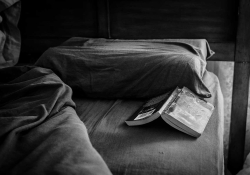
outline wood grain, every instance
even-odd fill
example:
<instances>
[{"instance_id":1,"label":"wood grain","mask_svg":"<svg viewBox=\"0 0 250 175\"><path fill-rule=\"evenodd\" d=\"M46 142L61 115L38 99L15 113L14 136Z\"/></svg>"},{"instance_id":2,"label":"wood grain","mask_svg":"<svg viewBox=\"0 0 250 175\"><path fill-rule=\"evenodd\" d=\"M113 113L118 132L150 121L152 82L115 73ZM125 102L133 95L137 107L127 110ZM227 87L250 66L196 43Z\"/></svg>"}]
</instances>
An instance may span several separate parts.
<instances>
[{"instance_id":1,"label":"wood grain","mask_svg":"<svg viewBox=\"0 0 250 175\"><path fill-rule=\"evenodd\" d=\"M30 0L22 1L22 12L20 22L20 26L22 37L22 55L38 55L45 51L48 47L54 46L66 38L75 36L90 37L119 38L136 39L141 38L145 39L170 38L204 38L208 40L212 49L217 53L209 60L229 61L233 61L234 51L234 44L236 32L236 21L237 11L236 0L223 0L219 1L213 0L206 1L192 0L188 1L182 0L177 1L173 0L166 1L164 0L158 0L157 2L146 0L145 1L139 0L134 1L130 0L94 0L96 1L88 0L81 1L79 0L71 0L69 4L67 0L56 1L45 0L42 2L38 2ZM31 8L31 7L39 6L39 8ZM22 57L21 60L27 59Z\"/></svg>"},{"instance_id":2,"label":"wood grain","mask_svg":"<svg viewBox=\"0 0 250 175\"><path fill-rule=\"evenodd\" d=\"M107 0L97 0L97 4L98 20L98 37L106 38L110 38L110 29L109 12L109 1Z\"/></svg>"},{"instance_id":3,"label":"wood grain","mask_svg":"<svg viewBox=\"0 0 250 175\"><path fill-rule=\"evenodd\" d=\"M209 44L211 48L215 53L208 61L234 61L235 51L234 53L235 47L235 43L231 42L219 43L214 43L213 42L209 43Z\"/></svg>"},{"instance_id":4,"label":"wood grain","mask_svg":"<svg viewBox=\"0 0 250 175\"><path fill-rule=\"evenodd\" d=\"M228 169L229 169L231 173L235 174L240 170L242 169L244 161L244 151L245 141L246 123L248 103L249 83L250 62L236 62L234 66L234 73L233 88L231 116L230 137L229 145L228 160Z\"/></svg>"},{"instance_id":5,"label":"wood grain","mask_svg":"<svg viewBox=\"0 0 250 175\"><path fill-rule=\"evenodd\" d=\"M54 47L60 45L60 44L70 38L68 37L63 37L59 38L23 38L21 43L22 47L19 60L19 63L34 63L41 55L44 52L50 47Z\"/></svg>"},{"instance_id":6,"label":"wood grain","mask_svg":"<svg viewBox=\"0 0 250 175\"><path fill-rule=\"evenodd\" d=\"M26 0L22 2L22 9L20 21L20 28L23 38L36 37L62 37L83 36L97 37L98 32L97 11L96 2L91 0L82 0L84 1L76 0L67 1L65 0L46 0L40 1Z\"/></svg>"},{"instance_id":7,"label":"wood grain","mask_svg":"<svg viewBox=\"0 0 250 175\"><path fill-rule=\"evenodd\" d=\"M239 9L239 14L237 35L236 44L235 60L234 79L233 86L232 109L231 119L230 138L229 150L228 159L229 157L228 164L228 169L234 174L235 174L242 169L244 161L244 152L245 140L246 124L248 101L250 64L250 32L249 34L250 26L250 12L249 10L250 6L250 2L247 0L240 0Z\"/></svg>"},{"instance_id":8,"label":"wood grain","mask_svg":"<svg viewBox=\"0 0 250 175\"><path fill-rule=\"evenodd\" d=\"M187 0L158 0L157 2L149 0L110 0L110 22L111 38L118 38L138 39L142 38L146 39L153 38L184 38L188 39L195 38L204 38L212 42L235 41L236 31L237 9L237 0L211 0L207 1L193 0L185 1Z\"/></svg>"},{"instance_id":9,"label":"wood grain","mask_svg":"<svg viewBox=\"0 0 250 175\"><path fill-rule=\"evenodd\" d=\"M250 61L250 21L250 1L246 0L241 0L240 2L239 13L238 26L236 44L237 42L235 62L236 61L238 62L241 61Z\"/></svg>"}]
</instances>

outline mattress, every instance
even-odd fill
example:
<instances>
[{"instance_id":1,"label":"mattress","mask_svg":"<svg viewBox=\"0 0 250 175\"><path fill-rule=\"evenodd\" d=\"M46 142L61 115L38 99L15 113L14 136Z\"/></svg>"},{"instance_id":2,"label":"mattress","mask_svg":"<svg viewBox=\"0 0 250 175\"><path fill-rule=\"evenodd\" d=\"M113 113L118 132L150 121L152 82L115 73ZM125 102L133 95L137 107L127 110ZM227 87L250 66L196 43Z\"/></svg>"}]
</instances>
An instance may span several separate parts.
<instances>
[{"instance_id":1,"label":"mattress","mask_svg":"<svg viewBox=\"0 0 250 175\"><path fill-rule=\"evenodd\" d=\"M197 175L203 174L210 175L218 175L223 174L224 163L223 152L223 125L224 121L223 110L223 97L221 91L219 82L216 76L212 72L205 71L203 78L204 82L212 94L213 97L206 99L216 107L203 134L198 138L194 138L173 128L160 119L160 118L153 122L142 126L131 127L126 125L125 122L143 103L144 101L128 99L107 100L83 98L77 93L73 94L73 99L76 104L76 110L79 117L85 124L87 128L91 142L107 164L113 174L131 174L135 175L144 174L152 174L156 175L160 174Z\"/></svg>"}]
</instances>

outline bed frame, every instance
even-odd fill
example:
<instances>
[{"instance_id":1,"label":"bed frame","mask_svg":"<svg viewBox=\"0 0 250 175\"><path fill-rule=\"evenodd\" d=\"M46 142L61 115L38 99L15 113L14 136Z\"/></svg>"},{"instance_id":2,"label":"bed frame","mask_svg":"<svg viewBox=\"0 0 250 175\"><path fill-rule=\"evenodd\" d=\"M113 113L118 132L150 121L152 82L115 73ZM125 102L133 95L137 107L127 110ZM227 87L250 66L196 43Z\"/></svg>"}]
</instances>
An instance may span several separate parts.
<instances>
[{"instance_id":1,"label":"bed frame","mask_svg":"<svg viewBox=\"0 0 250 175\"><path fill-rule=\"evenodd\" d=\"M203 38L207 39L211 47L216 53L210 60L215 61L230 61L235 63L234 72L232 107L228 161L228 168L232 174L236 174L242 167L244 160L244 152L246 123L248 100L249 78L250 66L250 4L248 0L188 0L160 0L156 1L146 0L75 0L68 1L64 0L52 0L37 1L27 0L22 2L22 11L19 26L21 30L22 38L22 46L20 62L28 63L32 63L49 47L55 46L69 38L74 36L91 37L116 38L121 39L150 39L173 38Z\"/></svg>"}]
</instances>

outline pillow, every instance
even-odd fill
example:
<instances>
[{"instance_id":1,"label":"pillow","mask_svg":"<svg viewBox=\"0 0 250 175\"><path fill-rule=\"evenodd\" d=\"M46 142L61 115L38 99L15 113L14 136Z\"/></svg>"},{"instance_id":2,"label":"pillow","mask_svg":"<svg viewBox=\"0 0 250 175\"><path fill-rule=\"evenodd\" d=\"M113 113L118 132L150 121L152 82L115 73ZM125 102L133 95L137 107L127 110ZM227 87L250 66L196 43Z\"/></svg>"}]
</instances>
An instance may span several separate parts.
<instances>
[{"instance_id":1,"label":"pillow","mask_svg":"<svg viewBox=\"0 0 250 175\"><path fill-rule=\"evenodd\" d=\"M150 98L162 94L171 89L177 86L181 87L185 86L201 97L210 97L211 95L208 89L205 85L202 80L206 65L206 59L213 54L206 40L125 40L103 39L79 38L72 38L64 43L60 46L48 49L38 60L34 65L52 69L63 81L74 89L89 97L100 98Z\"/></svg>"}]
</instances>

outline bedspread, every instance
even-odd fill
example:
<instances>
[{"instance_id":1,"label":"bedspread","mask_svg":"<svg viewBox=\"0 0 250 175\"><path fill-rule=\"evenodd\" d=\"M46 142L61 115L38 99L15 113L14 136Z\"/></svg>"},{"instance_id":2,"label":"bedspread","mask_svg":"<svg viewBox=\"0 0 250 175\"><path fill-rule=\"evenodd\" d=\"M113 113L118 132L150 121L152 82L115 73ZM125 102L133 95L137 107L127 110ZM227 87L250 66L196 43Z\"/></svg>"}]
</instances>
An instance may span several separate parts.
<instances>
[{"instance_id":1,"label":"bedspread","mask_svg":"<svg viewBox=\"0 0 250 175\"><path fill-rule=\"evenodd\" d=\"M91 142L103 158L106 163L113 174L125 174L142 175L146 174L161 175L165 174L180 175L199 175L203 174L208 175L221 175L223 172L223 99L218 80L216 76L205 69L206 59L212 55L205 40L192 40L192 47L187 39L186 44L174 42L159 41L159 42L109 40L101 39L90 39L80 38L73 38L58 47L48 49L38 60L35 65L52 69L64 82L71 86L74 91L74 100L77 105L76 111L81 120L84 122L88 130ZM166 92L171 87L182 86L191 87L198 93L201 88L207 92L211 93L212 97L207 99L210 103L214 104L215 109L203 134L198 138L194 138L173 128L160 120L155 121L146 125L134 127L127 126L125 122L142 104L145 99ZM197 44L205 47L198 49ZM186 68L191 71L185 72ZM193 80L194 76L199 79ZM192 63L191 65L185 63Z\"/></svg>"},{"instance_id":2,"label":"bedspread","mask_svg":"<svg viewBox=\"0 0 250 175\"><path fill-rule=\"evenodd\" d=\"M103 160L90 143L86 128L75 112L75 104L71 98L72 92L71 88L62 82L51 70L37 67L15 67L0 69L0 174L68 174L111 174Z\"/></svg>"}]
</instances>

